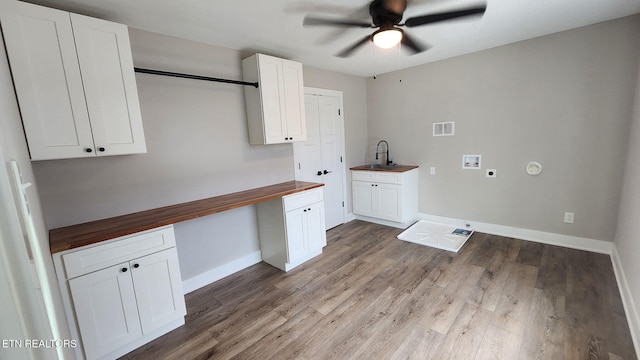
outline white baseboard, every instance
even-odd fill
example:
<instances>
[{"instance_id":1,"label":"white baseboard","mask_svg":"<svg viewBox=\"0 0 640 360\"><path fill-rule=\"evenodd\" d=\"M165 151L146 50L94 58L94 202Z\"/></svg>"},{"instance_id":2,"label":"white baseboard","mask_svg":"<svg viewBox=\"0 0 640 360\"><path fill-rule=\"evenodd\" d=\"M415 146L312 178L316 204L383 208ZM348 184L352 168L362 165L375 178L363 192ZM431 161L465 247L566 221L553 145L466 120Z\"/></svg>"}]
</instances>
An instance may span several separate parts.
<instances>
[{"instance_id":1,"label":"white baseboard","mask_svg":"<svg viewBox=\"0 0 640 360\"><path fill-rule=\"evenodd\" d=\"M200 288L210 284L225 277L243 269L258 263L262 261L261 252L257 251L250 254L223 265L210 270L206 272L182 281L184 294L187 294Z\"/></svg>"},{"instance_id":2,"label":"white baseboard","mask_svg":"<svg viewBox=\"0 0 640 360\"><path fill-rule=\"evenodd\" d=\"M360 220L364 221L378 224L401 229L405 229L417 221L416 219L413 219L407 222L403 223L392 221L365 216L359 215L354 215L354 219Z\"/></svg>"},{"instance_id":3,"label":"white baseboard","mask_svg":"<svg viewBox=\"0 0 640 360\"><path fill-rule=\"evenodd\" d=\"M356 220L356 219L355 215L351 212L349 213L347 213L345 219L345 223L352 222L350 221Z\"/></svg>"},{"instance_id":4,"label":"white baseboard","mask_svg":"<svg viewBox=\"0 0 640 360\"><path fill-rule=\"evenodd\" d=\"M611 257L614 271L620 293L622 299L627 320L634 345L636 354L640 354L640 344L636 335L640 334L640 318L628 283L622 264L621 264L617 248L614 243L612 247Z\"/></svg>"},{"instance_id":5,"label":"white baseboard","mask_svg":"<svg viewBox=\"0 0 640 360\"><path fill-rule=\"evenodd\" d=\"M613 242L599 240L539 231L494 224L471 221L472 228L476 231L497 235L542 243L547 244L611 255ZM465 221L461 219L451 218L432 215L422 213L418 215L420 219L452 225L459 227L465 227Z\"/></svg>"}]
</instances>

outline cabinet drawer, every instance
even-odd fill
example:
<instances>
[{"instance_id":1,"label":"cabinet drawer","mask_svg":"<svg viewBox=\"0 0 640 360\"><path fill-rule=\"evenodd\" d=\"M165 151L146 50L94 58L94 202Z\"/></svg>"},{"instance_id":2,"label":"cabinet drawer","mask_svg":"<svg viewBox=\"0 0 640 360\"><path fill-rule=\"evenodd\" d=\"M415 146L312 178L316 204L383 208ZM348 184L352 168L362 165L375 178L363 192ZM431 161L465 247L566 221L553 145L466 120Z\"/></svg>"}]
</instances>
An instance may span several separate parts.
<instances>
[{"instance_id":1,"label":"cabinet drawer","mask_svg":"<svg viewBox=\"0 0 640 360\"><path fill-rule=\"evenodd\" d=\"M402 184L403 177L403 173L397 172L375 171L352 171L352 181L362 181L383 183L396 184Z\"/></svg>"},{"instance_id":2,"label":"cabinet drawer","mask_svg":"<svg viewBox=\"0 0 640 360\"><path fill-rule=\"evenodd\" d=\"M357 181L365 181L374 182L376 178L375 176L375 172L371 171L352 171L352 180Z\"/></svg>"},{"instance_id":3,"label":"cabinet drawer","mask_svg":"<svg viewBox=\"0 0 640 360\"><path fill-rule=\"evenodd\" d=\"M392 172L378 172L376 175L376 181L381 183L396 184L402 184L402 181L403 177L402 173Z\"/></svg>"},{"instance_id":4,"label":"cabinet drawer","mask_svg":"<svg viewBox=\"0 0 640 360\"><path fill-rule=\"evenodd\" d=\"M105 268L162 250L175 247L175 239L173 229L173 225L161 228L152 230L120 238L109 242L105 244L99 244L63 255L62 257L66 272L66 277L69 279Z\"/></svg>"},{"instance_id":5,"label":"cabinet drawer","mask_svg":"<svg viewBox=\"0 0 640 360\"><path fill-rule=\"evenodd\" d=\"M289 195L283 197L285 211L291 210L312 204L323 200L323 188L321 187L302 192Z\"/></svg>"}]
</instances>

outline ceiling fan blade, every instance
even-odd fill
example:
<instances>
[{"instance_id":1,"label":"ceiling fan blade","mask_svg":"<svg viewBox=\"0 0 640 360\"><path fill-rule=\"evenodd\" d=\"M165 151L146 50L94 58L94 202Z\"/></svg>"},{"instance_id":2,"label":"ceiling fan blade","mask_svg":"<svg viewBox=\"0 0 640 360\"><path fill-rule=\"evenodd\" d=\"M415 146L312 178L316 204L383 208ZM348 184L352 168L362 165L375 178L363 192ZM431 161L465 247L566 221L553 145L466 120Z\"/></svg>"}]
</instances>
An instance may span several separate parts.
<instances>
[{"instance_id":1,"label":"ceiling fan blade","mask_svg":"<svg viewBox=\"0 0 640 360\"><path fill-rule=\"evenodd\" d=\"M429 46L422 45L404 32L401 42L402 45L410 49L413 53L414 54L422 52L429 49Z\"/></svg>"},{"instance_id":2,"label":"ceiling fan blade","mask_svg":"<svg viewBox=\"0 0 640 360\"><path fill-rule=\"evenodd\" d=\"M327 19L311 17L308 16L304 18L303 23L304 26L339 26L350 27L371 28L373 27L371 23L361 22L358 21L342 20Z\"/></svg>"},{"instance_id":3,"label":"ceiling fan blade","mask_svg":"<svg viewBox=\"0 0 640 360\"><path fill-rule=\"evenodd\" d=\"M408 27L412 27L424 25L439 22L467 16L478 15L484 14L486 10L486 6L481 6L460 10L440 13L414 17L407 19L404 24Z\"/></svg>"},{"instance_id":4,"label":"ceiling fan blade","mask_svg":"<svg viewBox=\"0 0 640 360\"><path fill-rule=\"evenodd\" d=\"M369 35L367 36L351 46L341 51L340 53L336 54L336 56L344 58L349 56L358 48L365 44L366 42L371 41L373 35Z\"/></svg>"}]
</instances>

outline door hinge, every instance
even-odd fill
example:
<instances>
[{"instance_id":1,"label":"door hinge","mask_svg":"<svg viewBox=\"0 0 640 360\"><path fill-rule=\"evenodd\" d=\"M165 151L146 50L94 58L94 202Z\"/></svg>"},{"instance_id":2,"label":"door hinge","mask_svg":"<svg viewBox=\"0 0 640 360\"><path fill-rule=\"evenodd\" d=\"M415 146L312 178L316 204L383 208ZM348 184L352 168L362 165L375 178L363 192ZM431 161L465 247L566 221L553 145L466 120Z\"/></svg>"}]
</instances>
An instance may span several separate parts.
<instances>
[{"instance_id":1,"label":"door hinge","mask_svg":"<svg viewBox=\"0 0 640 360\"><path fill-rule=\"evenodd\" d=\"M342 164L343 160L343 158L341 155L340 157L340 161Z\"/></svg>"},{"instance_id":2,"label":"door hinge","mask_svg":"<svg viewBox=\"0 0 640 360\"><path fill-rule=\"evenodd\" d=\"M341 109L338 109L338 115L341 115Z\"/></svg>"},{"instance_id":3,"label":"door hinge","mask_svg":"<svg viewBox=\"0 0 640 360\"><path fill-rule=\"evenodd\" d=\"M342 201L342 207L344 207L344 201Z\"/></svg>"}]
</instances>

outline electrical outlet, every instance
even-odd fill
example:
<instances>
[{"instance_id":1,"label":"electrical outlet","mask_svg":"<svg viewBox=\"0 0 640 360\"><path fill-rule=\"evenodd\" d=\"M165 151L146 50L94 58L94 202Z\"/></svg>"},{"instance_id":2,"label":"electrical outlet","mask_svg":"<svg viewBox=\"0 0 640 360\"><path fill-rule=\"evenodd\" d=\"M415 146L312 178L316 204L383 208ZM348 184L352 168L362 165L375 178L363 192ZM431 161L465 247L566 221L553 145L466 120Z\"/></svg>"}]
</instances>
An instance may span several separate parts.
<instances>
[{"instance_id":1,"label":"electrical outlet","mask_svg":"<svg viewBox=\"0 0 640 360\"><path fill-rule=\"evenodd\" d=\"M435 175L436 173L436 168L434 167L430 167L430 175Z\"/></svg>"},{"instance_id":2,"label":"electrical outlet","mask_svg":"<svg viewBox=\"0 0 640 360\"><path fill-rule=\"evenodd\" d=\"M574 224L574 218L575 214L572 212L565 212L564 215L564 223Z\"/></svg>"},{"instance_id":3,"label":"electrical outlet","mask_svg":"<svg viewBox=\"0 0 640 360\"><path fill-rule=\"evenodd\" d=\"M495 169L486 169L486 177L489 178L496 178L497 174L497 170Z\"/></svg>"}]
</instances>

